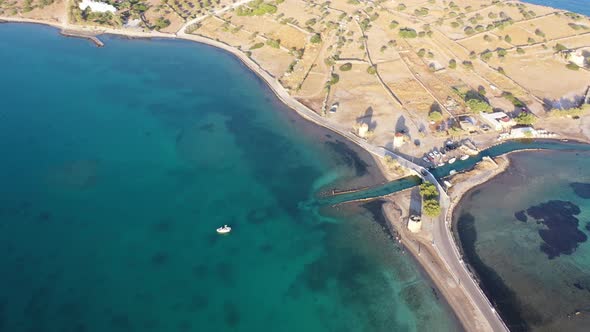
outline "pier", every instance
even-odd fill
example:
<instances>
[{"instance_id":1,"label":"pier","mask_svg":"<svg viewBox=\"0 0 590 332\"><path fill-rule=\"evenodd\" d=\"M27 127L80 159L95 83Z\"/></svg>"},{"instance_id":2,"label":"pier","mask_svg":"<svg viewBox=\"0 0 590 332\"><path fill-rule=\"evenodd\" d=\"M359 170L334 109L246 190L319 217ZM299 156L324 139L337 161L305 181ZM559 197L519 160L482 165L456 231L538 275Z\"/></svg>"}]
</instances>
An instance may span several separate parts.
<instances>
[{"instance_id":1,"label":"pier","mask_svg":"<svg viewBox=\"0 0 590 332\"><path fill-rule=\"evenodd\" d=\"M60 34L67 37L80 38L86 39L91 41L92 42L98 47L102 47L105 45L104 44L95 34L86 32L72 30L64 29L60 31Z\"/></svg>"}]
</instances>

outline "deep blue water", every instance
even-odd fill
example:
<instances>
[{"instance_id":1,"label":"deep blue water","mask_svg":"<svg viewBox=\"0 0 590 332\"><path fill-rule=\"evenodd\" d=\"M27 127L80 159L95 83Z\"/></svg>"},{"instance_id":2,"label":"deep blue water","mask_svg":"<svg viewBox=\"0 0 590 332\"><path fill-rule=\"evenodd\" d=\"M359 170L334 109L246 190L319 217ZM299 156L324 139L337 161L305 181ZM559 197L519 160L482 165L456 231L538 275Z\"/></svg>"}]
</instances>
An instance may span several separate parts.
<instances>
[{"instance_id":1,"label":"deep blue water","mask_svg":"<svg viewBox=\"0 0 590 332\"><path fill-rule=\"evenodd\" d=\"M231 55L203 45L172 40L129 40L105 35L105 48L97 48L87 41L60 37L56 30L40 26L5 24L0 25L0 61L3 65L0 86L0 312L0 331L89 331L409 331L456 330L452 317L410 258L399 250L376 220L375 211L356 209L330 217L321 215L311 202L328 184L376 171L373 166L356 162L359 158L336 142L338 138L305 123L277 101L268 88ZM229 236L218 236L214 230L225 223L235 228Z\"/></svg>"},{"instance_id":2,"label":"deep blue water","mask_svg":"<svg viewBox=\"0 0 590 332\"><path fill-rule=\"evenodd\" d=\"M518 152L510 155L511 164L506 171L484 184L473 189L461 201L454 216L457 222L457 233L467 260L480 278L484 289L498 309L512 331L587 331L590 321L590 150L572 150L570 144L569 149L560 149L529 152Z\"/></svg>"},{"instance_id":3,"label":"deep blue water","mask_svg":"<svg viewBox=\"0 0 590 332\"><path fill-rule=\"evenodd\" d=\"M527 3L542 5L574 12L588 16L590 16L590 5L588 0L527 0L523 2L529 2Z\"/></svg>"}]
</instances>

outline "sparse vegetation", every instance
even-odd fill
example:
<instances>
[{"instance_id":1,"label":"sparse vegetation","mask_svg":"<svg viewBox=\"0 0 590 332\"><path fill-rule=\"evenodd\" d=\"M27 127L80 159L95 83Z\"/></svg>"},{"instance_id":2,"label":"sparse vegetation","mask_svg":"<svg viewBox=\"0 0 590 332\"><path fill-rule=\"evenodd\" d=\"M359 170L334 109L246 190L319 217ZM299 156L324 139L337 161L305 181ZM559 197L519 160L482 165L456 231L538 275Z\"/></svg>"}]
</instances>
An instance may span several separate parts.
<instances>
[{"instance_id":1,"label":"sparse vegetation","mask_svg":"<svg viewBox=\"0 0 590 332\"><path fill-rule=\"evenodd\" d=\"M457 67L457 63L455 59L451 59L450 61L449 59L449 68L454 69Z\"/></svg>"},{"instance_id":2,"label":"sparse vegetation","mask_svg":"<svg viewBox=\"0 0 590 332\"><path fill-rule=\"evenodd\" d=\"M236 9L236 14L239 16L261 16L267 14L273 14L277 12L277 6L273 4L265 2L262 0L255 0L245 5L241 6Z\"/></svg>"},{"instance_id":3,"label":"sparse vegetation","mask_svg":"<svg viewBox=\"0 0 590 332\"><path fill-rule=\"evenodd\" d=\"M573 63L572 64L571 62L567 64L566 67L567 68L574 71L578 71L580 68L577 64Z\"/></svg>"},{"instance_id":4,"label":"sparse vegetation","mask_svg":"<svg viewBox=\"0 0 590 332\"><path fill-rule=\"evenodd\" d=\"M420 185L420 194L422 197L423 202L422 203L423 212L426 216L433 217L440 215L441 211L439 200L439 195L436 186L430 182L426 181Z\"/></svg>"},{"instance_id":5,"label":"sparse vegetation","mask_svg":"<svg viewBox=\"0 0 590 332\"><path fill-rule=\"evenodd\" d=\"M536 119L536 118L532 113L528 112L522 112L518 114L518 115L515 119L516 122L521 125L531 125L535 123Z\"/></svg>"},{"instance_id":6,"label":"sparse vegetation","mask_svg":"<svg viewBox=\"0 0 590 332\"><path fill-rule=\"evenodd\" d=\"M314 44L316 44L321 43L322 39L320 34L319 33L315 33L310 39L310 42Z\"/></svg>"},{"instance_id":7,"label":"sparse vegetation","mask_svg":"<svg viewBox=\"0 0 590 332\"><path fill-rule=\"evenodd\" d=\"M350 71L352 68L352 64L350 63L346 63L344 64L339 67L340 71Z\"/></svg>"},{"instance_id":8,"label":"sparse vegetation","mask_svg":"<svg viewBox=\"0 0 590 332\"><path fill-rule=\"evenodd\" d=\"M477 99L473 98L475 99L470 99L466 101L466 103L470 110L474 113L480 113L482 112L489 113L493 110L490 104L483 100Z\"/></svg>"},{"instance_id":9,"label":"sparse vegetation","mask_svg":"<svg viewBox=\"0 0 590 332\"><path fill-rule=\"evenodd\" d=\"M417 31L411 28L401 28L399 31L399 36L403 38L415 38L418 36Z\"/></svg>"},{"instance_id":10,"label":"sparse vegetation","mask_svg":"<svg viewBox=\"0 0 590 332\"><path fill-rule=\"evenodd\" d=\"M434 122L438 122L442 120L443 118L442 113L438 111L431 111L428 116L430 120Z\"/></svg>"}]
</instances>

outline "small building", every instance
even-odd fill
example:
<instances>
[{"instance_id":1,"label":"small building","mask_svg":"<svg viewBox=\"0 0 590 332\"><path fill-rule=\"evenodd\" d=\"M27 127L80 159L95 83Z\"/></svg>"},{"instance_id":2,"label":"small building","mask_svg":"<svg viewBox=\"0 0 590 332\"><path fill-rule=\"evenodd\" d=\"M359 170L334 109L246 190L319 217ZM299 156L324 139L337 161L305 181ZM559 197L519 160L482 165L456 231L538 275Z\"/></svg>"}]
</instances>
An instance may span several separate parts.
<instances>
[{"instance_id":1,"label":"small building","mask_svg":"<svg viewBox=\"0 0 590 332\"><path fill-rule=\"evenodd\" d=\"M408 230L413 233L417 233L420 232L421 228L421 223L422 225L421 219L419 216L413 215L411 216L410 217L408 223Z\"/></svg>"},{"instance_id":2,"label":"small building","mask_svg":"<svg viewBox=\"0 0 590 332\"><path fill-rule=\"evenodd\" d=\"M566 56L566 60L570 61L570 62L575 64L579 66L580 67L584 67L586 63L586 60L584 55L579 50L577 51L571 52Z\"/></svg>"},{"instance_id":3,"label":"small building","mask_svg":"<svg viewBox=\"0 0 590 332\"><path fill-rule=\"evenodd\" d=\"M363 124L359 124L358 129L358 136L362 138L366 138L369 130L369 127L367 123L361 123Z\"/></svg>"},{"instance_id":4,"label":"small building","mask_svg":"<svg viewBox=\"0 0 590 332\"><path fill-rule=\"evenodd\" d=\"M399 148L405 144L407 142L408 138L406 135L400 132L396 132L393 141L393 147L395 148Z\"/></svg>"},{"instance_id":5,"label":"small building","mask_svg":"<svg viewBox=\"0 0 590 332\"><path fill-rule=\"evenodd\" d=\"M108 3L95 1L87 0L82 0L79 4L79 9L84 10L89 7L92 12L98 12L102 13L109 12L114 13L116 12L116 8Z\"/></svg>"},{"instance_id":6,"label":"small building","mask_svg":"<svg viewBox=\"0 0 590 332\"><path fill-rule=\"evenodd\" d=\"M481 113L480 115L483 121L487 123L493 130L499 131L513 127L517 123L506 114L507 113L501 112L495 112L493 113Z\"/></svg>"}]
</instances>

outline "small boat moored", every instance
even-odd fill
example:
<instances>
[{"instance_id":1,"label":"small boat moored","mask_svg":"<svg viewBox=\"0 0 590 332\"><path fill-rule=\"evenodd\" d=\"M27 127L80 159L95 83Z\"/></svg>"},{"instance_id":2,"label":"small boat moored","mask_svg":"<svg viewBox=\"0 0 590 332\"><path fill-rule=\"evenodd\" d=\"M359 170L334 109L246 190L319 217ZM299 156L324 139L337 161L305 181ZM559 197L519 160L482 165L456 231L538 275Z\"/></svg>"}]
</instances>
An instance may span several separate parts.
<instances>
[{"instance_id":1,"label":"small boat moored","mask_svg":"<svg viewBox=\"0 0 590 332\"><path fill-rule=\"evenodd\" d=\"M448 162L448 164L453 164L456 160L456 158L455 157L451 158Z\"/></svg>"},{"instance_id":2,"label":"small boat moored","mask_svg":"<svg viewBox=\"0 0 590 332\"><path fill-rule=\"evenodd\" d=\"M459 159L463 161L469 158L469 155L464 155Z\"/></svg>"},{"instance_id":3,"label":"small boat moored","mask_svg":"<svg viewBox=\"0 0 590 332\"><path fill-rule=\"evenodd\" d=\"M230 227L226 225L225 225L222 227L217 228L217 233L222 234L226 234L230 232L231 231L231 227Z\"/></svg>"},{"instance_id":4,"label":"small boat moored","mask_svg":"<svg viewBox=\"0 0 590 332\"><path fill-rule=\"evenodd\" d=\"M450 169L449 175L453 175L457 173L457 171L453 169L451 171Z\"/></svg>"}]
</instances>

